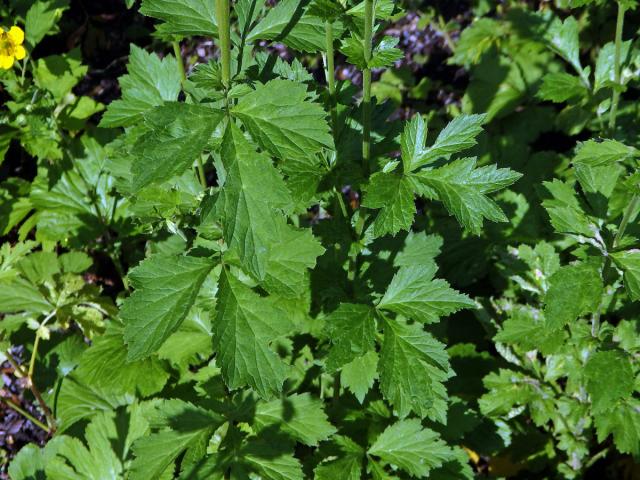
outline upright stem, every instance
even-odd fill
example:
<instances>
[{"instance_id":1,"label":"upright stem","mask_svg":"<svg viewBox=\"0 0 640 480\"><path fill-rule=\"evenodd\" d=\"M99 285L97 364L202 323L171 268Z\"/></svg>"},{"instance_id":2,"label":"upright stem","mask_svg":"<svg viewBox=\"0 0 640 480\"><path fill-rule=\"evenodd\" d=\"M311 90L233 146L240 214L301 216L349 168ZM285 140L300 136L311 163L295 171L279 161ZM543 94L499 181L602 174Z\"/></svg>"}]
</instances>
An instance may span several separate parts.
<instances>
[{"instance_id":1,"label":"upright stem","mask_svg":"<svg viewBox=\"0 0 640 480\"><path fill-rule=\"evenodd\" d=\"M333 25L330 20L325 23L326 39L326 60L325 65L326 69L325 73L330 97L330 109L332 133L335 141L337 123L337 112L335 102L335 94L336 90L335 85L335 75L334 52L334 44Z\"/></svg>"},{"instance_id":2,"label":"upright stem","mask_svg":"<svg viewBox=\"0 0 640 480\"><path fill-rule=\"evenodd\" d=\"M618 10L616 26L615 41L614 74L614 83L615 83L612 95L609 124L609 129L611 136L614 133L616 125L616 120L618 105L620 97L619 87L621 86L621 67L622 45L622 40L624 25L625 8L620 1L618 3Z\"/></svg>"},{"instance_id":3,"label":"upright stem","mask_svg":"<svg viewBox=\"0 0 640 480\"><path fill-rule=\"evenodd\" d=\"M370 165L371 153L371 69L367 66L363 71L363 147L362 151L363 155L363 164L364 174L368 175ZM374 15L373 0L365 0L363 48L365 62L370 62L372 51L372 32L374 20Z\"/></svg>"},{"instance_id":4,"label":"upright stem","mask_svg":"<svg viewBox=\"0 0 640 480\"><path fill-rule=\"evenodd\" d=\"M228 90L230 86L231 72L231 66L230 59L231 53L230 30L230 4L229 0L216 0L216 16L218 24L219 40L220 54L222 70L222 82L226 90Z\"/></svg>"},{"instance_id":5,"label":"upright stem","mask_svg":"<svg viewBox=\"0 0 640 480\"><path fill-rule=\"evenodd\" d=\"M612 243L611 250L616 248L623 237L629 222L632 216L637 209L640 202L640 195L634 194L630 202L627 206L625 210L617 232ZM593 315L591 323L591 332L593 337L597 337L600 330L600 322L602 311L605 307L601 304ZM611 257L609 254L605 259L602 270L602 275L604 279L611 263Z\"/></svg>"},{"instance_id":6,"label":"upright stem","mask_svg":"<svg viewBox=\"0 0 640 480\"><path fill-rule=\"evenodd\" d=\"M180 46L179 42L175 41L172 43L174 54L176 58L178 64L178 68L181 78L183 84L187 79L185 70L182 57Z\"/></svg>"}]
</instances>

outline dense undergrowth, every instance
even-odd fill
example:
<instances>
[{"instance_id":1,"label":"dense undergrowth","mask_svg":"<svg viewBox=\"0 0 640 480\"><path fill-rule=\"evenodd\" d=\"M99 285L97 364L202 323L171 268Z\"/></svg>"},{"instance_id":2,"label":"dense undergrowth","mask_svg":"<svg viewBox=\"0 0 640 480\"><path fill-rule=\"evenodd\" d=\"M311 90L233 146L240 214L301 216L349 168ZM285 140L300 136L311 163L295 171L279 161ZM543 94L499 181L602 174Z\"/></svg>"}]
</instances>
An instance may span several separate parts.
<instances>
[{"instance_id":1,"label":"dense undergrowth","mask_svg":"<svg viewBox=\"0 0 640 480\"><path fill-rule=\"evenodd\" d=\"M535 1L247 0L146 0L140 1L10 0L0 3L0 300L2 478L14 479L376 479L640 479L640 255L638 145L639 16L635 1L571 0Z\"/></svg>"}]
</instances>

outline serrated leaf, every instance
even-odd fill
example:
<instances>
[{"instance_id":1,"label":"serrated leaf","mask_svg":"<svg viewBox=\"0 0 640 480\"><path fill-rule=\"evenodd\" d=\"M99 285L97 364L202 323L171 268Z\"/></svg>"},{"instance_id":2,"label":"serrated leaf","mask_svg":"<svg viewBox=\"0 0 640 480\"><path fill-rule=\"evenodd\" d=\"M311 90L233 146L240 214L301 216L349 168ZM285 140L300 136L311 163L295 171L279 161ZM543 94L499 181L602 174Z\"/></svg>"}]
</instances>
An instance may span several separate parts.
<instances>
[{"instance_id":1,"label":"serrated leaf","mask_svg":"<svg viewBox=\"0 0 640 480\"><path fill-rule=\"evenodd\" d=\"M280 79L275 79L263 85L258 85L255 91L243 97L237 105L230 112L242 121L258 144L275 156L283 159L309 156L319 152L324 148L333 149L333 142L326 119L326 113L318 103L308 101L306 87L302 84Z\"/></svg>"},{"instance_id":2,"label":"serrated leaf","mask_svg":"<svg viewBox=\"0 0 640 480\"><path fill-rule=\"evenodd\" d=\"M84 352L80 360L80 365L76 373L83 382L94 385L110 394L121 395L127 393L135 395L137 391L144 397L160 391L170 376L162 367L161 363L155 357L131 362L127 362L127 350L125 346L123 337L124 333L120 326L111 325L104 334L94 339L91 347ZM108 363L104 359L109 359Z\"/></svg>"},{"instance_id":3,"label":"serrated leaf","mask_svg":"<svg viewBox=\"0 0 640 480\"><path fill-rule=\"evenodd\" d=\"M284 0L271 9L265 17L252 29L247 38L248 43L260 40L278 41L293 49L314 53L325 49L325 23L319 18L306 14L305 7L307 3L300 0ZM339 25L334 24L334 35L339 36L342 30Z\"/></svg>"},{"instance_id":4,"label":"serrated leaf","mask_svg":"<svg viewBox=\"0 0 640 480\"><path fill-rule=\"evenodd\" d=\"M619 162L638 154L634 147L629 147L615 140L606 140L599 142L590 140L581 144L573 161L574 165L587 165L592 167L605 166L612 166L615 162Z\"/></svg>"},{"instance_id":5,"label":"serrated leaf","mask_svg":"<svg viewBox=\"0 0 640 480\"><path fill-rule=\"evenodd\" d=\"M367 393L373 386L374 382L378 377L377 367L378 363L378 354L374 351L369 351L362 356L356 358L342 367L340 377L342 386L349 389L356 397L361 404Z\"/></svg>"},{"instance_id":6,"label":"serrated leaf","mask_svg":"<svg viewBox=\"0 0 640 480\"><path fill-rule=\"evenodd\" d=\"M407 177L392 173L388 174L379 172L371 176L369 183L366 187L362 205L367 208L381 209L374 221L373 227L374 237L380 237L388 234L395 235L402 230L407 230L411 227L416 211L414 200L413 185Z\"/></svg>"},{"instance_id":7,"label":"serrated leaf","mask_svg":"<svg viewBox=\"0 0 640 480\"><path fill-rule=\"evenodd\" d=\"M440 466L453 458L453 453L436 432L422 427L418 419L399 420L384 430L369 449L368 454L381 458L385 463L393 465L418 478L427 478L431 470Z\"/></svg>"},{"instance_id":8,"label":"serrated leaf","mask_svg":"<svg viewBox=\"0 0 640 480\"><path fill-rule=\"evenodd\" d=\"M406 123L400 140L401 148L401 155L405 174L413 170L413 165L418 165L424 153L426 140L428 129L425 121L420 113L413 116L410 122Z\"/></svg>"},{"instance_id":9,"label":"serrated leaf","mask_svg":"<svg viewBox=\"0 0 640 480\"><path fill-rule=\"evenodd\" d=\"M62 14L69 6L69 0L49 0L33 2L26 14L25 21L25 38L27 43L32 47L36 46L46 35L55 33L59 30L55 26Z\"/></svg>"},{"instance_id":10,"label":"serrated leaf","mask_svg":"<svg viewBox=\"0 0 640 480\"><path fill-rule=\"evenodd\" d=\"M623 351L609 350L594 353L588 360L584 369L586 380L586 388L591 397L593 412L601 412L615 410L619 401L630 398L634 390L634 374L629 357Z\"/></svg>"},{"instance_id":11,"label":"serrated leaf","mask_svg":"<svg viewBox=\"0 0 640 480\"><path fill-rule=\"evenodd\" d=\"M163 36L171 35L180 37L193 36L207 36L205 37L217 36L217 23L215 13L215 2L207 0L143 0L140 11L144 15L159 19L166 22L160 26L159 31Z\"/></svg>"},{"instance_id":12,"label":"serrated leaf","mask_svg":"<svg viewBox=\"0 0 640 480\"><path fill-rule=\"evenodd\" d=\"M325 323L328 337L331 341L332 345L327 358L327 369L332 373L344 365L374 349L376 330L375 311L368 305L344 303L325 318Z\"/></svg>"},{"instance_id":13,"label":"serrated leaf","mask_svg":"<svg viewBox=\"0 0 640 480\"><path fill-rule=\"evenodd\" d=\"M163 342L179 327L193 305L202 283L216 264L212 259L178 255L158 254L146 259L129 272L130 283L135 289L134 293L123 302L120 315L125 324L124 338L128 348L128 361L143 359L159 349Z\"/></svg>"},{"instance_id":14,"label":"serrated leaf","mask_svg":"<svg viewBox=\"0 0 640 480\"><path fill-rule=\"evenodd\" d=\"M543 205L549 215L552 225L557 232L564 233L580 234L589 237L594 237L597 232L597 228L590 221L576 195L572 186L557 179L550 182L544 182L543 185L553 194L553 199L544 200Z\"/></svg>"},{"instance_id":15,"label":"serrated leaf","mask_svg":"<svg viewBox=\"0 0 640 480\"><path fill-rule=\"evenodd\" d=\"M544 311L547 328L556 330L574 321L581 316L595 311L599 306L603 290L603 283L598 270L592 265L584 263L562 267L549 278L549 287L544 300L546 305Z\"/></svg>"},{"instance_id":16,"label":"serrated leaf","mask_svg":"<svg viewBox=\"0 0 640 480\"><path fill-rule=\"evenodd\" d=\"M603 442L608 435L612 434L615 445L618 450L623 453L628 453L637 457L640 453L640 401L630 398L625 401L619 403L610 411L604 414L595 416L595 424L599 443Z\"/></svg>"},{"instance_id":17,"label":"serrated leaf","mask_svg":"<svg viewBox=\"0 0 640 480\"><path fill-rule=\"evenodd\" d=\"M282 313L270 304L268 300L259 296L224 269L220 276L217 304L216 319L213 326L214 340L214 348L225 382L231 390L249 385L264 399L274 398L281 390L289 368L270 347L271 341L290 332L290 322Z\"/></svg>"},{"instance_id":18,"label":"serrated leaf","mask_svg":"<svg viewBox=\"0 0 640 480\"><path fill-rule=\"evenodd\" d=\"M336 430L329 421L323 409L323 405L321 401L312 397L309 393L291 395L282 399L277 399L267 403L261 402L257 405L254 422L259 428L276 427L281 431L291 436L296 440L306 445L315 446L321 441L330 437Z\"/></svg>"},{"instance_id":19,"label":"serrated leaf","mask_svg":"<svg viewBox=\"0 0 640 480\"><path fill-rule=\"evenodd\" d=\"M384 320L384 339L381 350L379 363L380 377L380 388L384 396L393 406L398 416L404 418L412 411L422 418L426 417L444 423L446 419L447 394L443 383L452 375L445 346L424 330L420 324L407 325L398 321Z\"/></svg>"},{"instance_id":20,"label":"serrated leaf","mask_svg":"<svg viewBox=\"0 0 640 480\"><path fill-rule=\"evenodd\" d=\"M278 230L279 237L272 243L269 253L263 284L266 290L289 297L299 297L304 293L308 276L308 270L314 267L316 263L316 258L324 253L324 249L314 237L310 229L297 229L279 221Z\"/></svg>"},{"instance_id":21,"label":"serrated leaf","mask_svg":"<svg viewBox=\"0 0 640 480\"><path fill-rule=\"evenodd\" d=\"M224 421L217 414L178 399L164 400L156 405L156 411L153 415L155 426L160 427L160 431L138 439L133 445L133 450L135 457L130 467L130 480L153 480L161 476L183 452L187 451L186 457L203 457L206 452L206 446L212 433Z\"/></svg>"},{"instance_id":22,"label":"serrated leaf","mask_svg":"<svg viewBox=\"0 0 640 480\"><path fill-rule=\"evenodd\" d=\"M230 248L236 249L245 268L258 279L265 279L270 249L281 238L291 237L291 233L281 232L286 226L282 217L273 214L279 209L288 209L293 202L281 176L265 155L257 153L238 128L230 122L225 133L222 146L222 157L226 176L216 204L216 209L222 220L224 239ZM271 266L272 272L279 269L277 264Z\"/></svg>"},{"instance_id":23,"label":"serrated leaf","mask_svg":"<svg viewBox=\"0 0 640 480\"><path fill-rule=\"evenodd\" d=\"M636 249L613 253L612 252L611 257L615 263L624 273L624 284L627 292L630 298L635 301L640 300L640 250L634 250Z\"/></svg>"},{"instance_id":24,"label":"serrated leaf","mask_svg":"<svg viewBox=\"0 0 640 480\"><path fill-rule=\"evenodd\" d=\"M562 72L546 74L543 78L543 82L537 94L539 98L557 103L561 103L570 100L578 100L589 94L581 79L577 76Z\"/></svg>"},{"instance_id":25,"label":"serrated leaf","mask_svg":"<svg viewBox=\"0 0 640 480\"><path fill-rule=\"evenodd\" d=\"M176 59L170 55L160 59L155 53L147 53L142 49L132 44L129 57L128 74L120 77L119 81L122 92L122 99L111 102L99 125L106 128L132 126L140 121L144 113L157 106L162 105L164 101L177 101L181 86L181 79Z\"/></svg>"},{"instance_id":26,"label":"serrated leaf","mask_svg":"<svg viewBox=\"0 0 640 480\"><path fill-rule=\"evenodd\" d=\"M576 71L582 74L583 70L580 60L579 39L579 29L578 24L575 18L571 16L562 21L556 18L552 23L545 35L551 49L572 65Z\"/></svg>"},{"instance_id":27,"label":"serrated leaf","mask_svg":"<svg viewBox=\"0 0 640 480\"><path fill-rule=\"evenodd\" d=\"M404 52L397 48L395 48L399 41L398 37L384 36L380 41L372 50L371 58L368 63L368 68L382 68L392 66L397 61L404 57Z\"/></svg>"},{"instance_id":28,"label":"serrated leaf","mask_svg":"<svg viewBox=\"0 0 640 480\"><path fill-rule=\"evenodd\" d=\"M377 308L394 312L424 323L436 323L440 318L465 308L474 308L475 304L469 297L452 289L445 280L434 279L435 268L428 266L414 266L402 267L394 276L384 296L380 301Z\"/></svg>"},{"instance_id":29,"label":"serrated leaf","mask_svg":"<svg viewBox=\"0 0 640 480\"><path fill-rule=\"evenodd\" d=\"M201 105L172 102L156 107L144 114L144 122L147 132L138 138L131 151L134 160L131 171L132 175L133 188L138 190L153 183L161 183L181 174L191 167L196 159L203 151L216 127L223 117L223 112Z\"/></svg>"},{"instance_id":30,"label":"serrated leaf","mask_svg":"<svg viewBox=\"0 0 640 480\"><path fill-rule=\"evenodd\" d=\"M476 138L482 131L482 126L486 119L486 115L461 115L452 120L439 134L433 145L425 150L411 162L411 170L414 171L420 167L431 163L440 158L448 159L452 154L464 151L476 145Z\"/></svg>"},{"instance_id":31,"label":"serrated leaf","mask_svg":"<svg viewBox=\"0 0 640 480\"><path fill-rule=\"evenodd\" d=\"M477 236L481 233L484 218L496 222L506 222L507 218L497 204L486 195L514 184L522 175L509 169L499 169L492 165L476 168L476 158L464 158L452 162L442 167L434 169L425 169L414 175L421 185L421 193L429 198L436 198L441 200L450 214L454 215L460 224Z\"/></svg>"}]
</instances>

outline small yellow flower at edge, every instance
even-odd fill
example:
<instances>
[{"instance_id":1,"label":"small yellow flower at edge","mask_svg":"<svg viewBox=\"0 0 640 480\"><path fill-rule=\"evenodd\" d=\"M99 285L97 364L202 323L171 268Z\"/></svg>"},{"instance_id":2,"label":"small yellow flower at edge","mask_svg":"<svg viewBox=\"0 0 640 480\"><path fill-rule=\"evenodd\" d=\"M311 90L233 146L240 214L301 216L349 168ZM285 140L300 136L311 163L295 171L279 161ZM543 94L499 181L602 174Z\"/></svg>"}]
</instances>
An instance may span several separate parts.
<instances>
[{"instance_id":1,"label":"small yellow flower at edge","mask_svg":"<svg viewBox=\"0 0 640 480\"><path fill-rule=\"evenodd\" d=\"M22 60L26 55L26 51L22 44L24 40L24 33L22 29L17 26L13 26L7 31L0 29L0 68L7 70L13 66L14 60Z\"/></svg>"}]
</instances>

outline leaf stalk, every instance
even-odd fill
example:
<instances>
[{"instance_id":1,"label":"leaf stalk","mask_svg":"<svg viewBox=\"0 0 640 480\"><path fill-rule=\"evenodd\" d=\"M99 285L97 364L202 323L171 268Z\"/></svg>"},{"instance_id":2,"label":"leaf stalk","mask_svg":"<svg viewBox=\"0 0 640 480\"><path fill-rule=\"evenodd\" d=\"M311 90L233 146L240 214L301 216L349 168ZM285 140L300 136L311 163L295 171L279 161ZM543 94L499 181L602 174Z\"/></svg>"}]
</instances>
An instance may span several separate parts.
<instances>
[{"instance_id":1,"label":"leaf stalk","mask_svg":"<svg viewBox=\"0 0 640 480\"><path fill-rule=\"evenodd\" d=\"M624 5L620 2L618 2L618 9L616 25L615 40L614 69L614 81L615 85L613 89L609 121L609 125L608 125L610 134L613 135L615 131L618 106L620 98L620 94L619 87L621 87L621 67L622 45L622 39L624 27L624 20L626 9Z\"/></svg>"}]
</instances>

